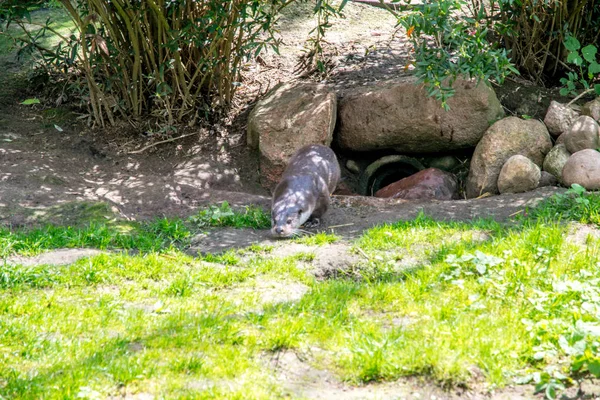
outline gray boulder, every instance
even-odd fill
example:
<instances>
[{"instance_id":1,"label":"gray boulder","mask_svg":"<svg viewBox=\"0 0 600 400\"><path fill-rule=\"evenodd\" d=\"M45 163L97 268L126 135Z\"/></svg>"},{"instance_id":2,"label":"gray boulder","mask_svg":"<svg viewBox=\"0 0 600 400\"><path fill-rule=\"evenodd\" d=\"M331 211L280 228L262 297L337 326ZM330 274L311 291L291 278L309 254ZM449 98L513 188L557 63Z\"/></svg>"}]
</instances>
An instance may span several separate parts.
<instances>
[{"instance_id":1,"label":"gray boulder","mask_svg":"<svg viewBox=\"0 0 600 400\"><path fill-rule=\"evenodd\" d=\"M247 142L250 147L259 149L261 183L268 188L276 185L290 157L301 147L308 144L322 144L327 146L331 144L336 121L337 103L337 96L324 85L308 82L279 84L269 92L265 98L258 102L250 114L247 129Z\"/></svg>"},{"instance_id":2,"label":"gray boulder","mask_svg":"<svg viewBox=\"0 0 600 400\"><path fill-rule=\"evenodd\" d=\"M565 165L562 172L562 178L565 185L570 186L575 183L584 187L588 190L600 190L600 152L593 149L585 149L571 155L571 156Z\"/></svg>"},{"instance_id":3,"label":"gray boulder","mask_svg":"<svg viewBox=\"0 0 600 400\"><path fill-rule=\"evenodd\" d=\"M579 116L564 134L564 144L569 152L575 153L585 149L595 149L599 147L600 135L600 127L594 119L588 116Z\"/></svg>"},{"instance_id":4,"label":"gray boulder","mask_svg":"<svg viewBox=\"0 0 600 400\"><path fill-rule=\"evenodd\" d=\"M338 141L341 148L357 151L369 151L383 149L394 149L403 153L433 153L466 148L475 146L491 123L504 115L504 111L493 90L483 82L478 85L470 81L458 80L454 83L455 95L447 102L451 109L447 112L441 108L439 101L427 96L422 84L416 84L416 78L409 78L385 82L373 87L360 88L348 94L340 100Z\"/></svg>"},{"instance_id":5,"label":"gray boulder","mask_svg":"<svg viewBox=\"0 0 600 400\"><path fill-rule=\"evenodd\" d=\"M544 124L536 120L525 120L515 117L507 117L493 124L486 132L476 148L471 161L466 187L467 197L472 198L477 197L485 193L498 194L498 177L505 162L511 157L518 154L525 156L538 166L542 166L545 157L552 147L552 142L549 134Z\"/></svg>"},{"instance_id":6,"label":"gray boulder","mask_svg":"<svg viewBox=\"0 0 600 400\"><path fill-rule=\"evenodd\" d=\"M514 155L507 160L501 170L498 179L498 189L501 194L508 193L520 193L529 191L537 188L541 177L541 171L539 167L526 157L521 155Z\"/></svg>"},{"instance_id":7,"label":"gray boulder","mask_svg":"<svg viewBox=\"0 0 600 400\"><path fill-rule=\"evenodd\" d=\"M458 198L458 187L456 177L451 173L435 168L428 168L410 176L402 179L379 190L375 193L375 197L400 199L415 200L435 199L438 200L450 200Z\"/></svg>"},{"instance_id":8,"label":"gray boulder","mask_svg":"<svg viewBox=\"0 0 600 400\"><path fill-rule=\"evenodd\" d=\"M556 177L560 181L562 181L562 171L565 164L572 154L567 150L564 144L556 144L550 151L546 156L544 160L543 166L543 170L551 174Z\"/></svg>"},{"instance_id":9,"label":"gray boulder","mask_svg":"<svg viewBox=\"0 0 600 400\"><path fill-rule=\"evenodd\" d=\"M555 176L550 173L545 171L541 171L541 176L538 184L538 188L540 187L557 186L559 182L559 181Z\"/></svg>"},{"instance_id":10,"label":"gray boulder","mask_svg":"<svg viewBox=\"0 0 600 400\"><path fill-rule=\"evenodd\" d=\"M581 110L581 114L584 115L592 117L595 121L600 121L600 97L597 98L585 104L584 105Z\"/></svg>"},{"instance_id":11,"label":"gray boulder","mask_svg":"<svg viewBox=\"0 0 600 400\"><path fill-rule=\"evenodd\" d=\"M567 106L552 100L545 116L544 122L550 134L555 137L559 136L569 128L572 123L578 116L577 112Z\"/></svg>"}]
</instances>

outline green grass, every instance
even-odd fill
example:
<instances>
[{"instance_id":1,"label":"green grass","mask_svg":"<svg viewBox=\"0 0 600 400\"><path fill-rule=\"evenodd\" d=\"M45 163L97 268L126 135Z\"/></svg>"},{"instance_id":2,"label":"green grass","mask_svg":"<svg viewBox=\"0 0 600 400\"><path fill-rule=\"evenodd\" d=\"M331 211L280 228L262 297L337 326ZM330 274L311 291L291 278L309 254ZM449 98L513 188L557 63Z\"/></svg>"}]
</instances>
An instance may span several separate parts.
<instances>
[{"instance_id":1,"label":"green grass","mask_svg":"<svg viewBox=\"0 0 600 400\"><path fill-rule=\"evenodd\" d=\"M107 211L104 204L95 205L86 203L59 207L61 209L46 211L43 215L32 216L32 220L48 221L54 219L72 219L77 225L64 227L47 224L42 227L23 229L0 228L0 258L15 254L34 255L46 250L60 248L82 248L86 247L102 249L133 250L144 252L167 251L174 248L183 249L187 247L191 236L202 228L230 226L237 228L267 229L270 225L270 219L262 209L257 207L248 207L242 210L232 210L227 203L200 210L198 214L185 220L174 218L163 218L148 222L137 223L119 220ZM249 251L262 252L269 252L269 247L252 246ZM315 241L333 240L327 236L317 235Z\"/></svg>"},{"instance_id":2,"label":"green grass","mask_svg":"<svg viewBox=\"0 0 600 400\"><path fill-rule=\"evenodd\" d=\"M306 245L313 246L323 246L329 244L334 243L340 239L337 235L333 234L329 234L322 232L314 234L308 235L304 235L293 239L293 242Z\"/></svg>"},{"instance_id":3,"label":"green grass","mask_svg":"<svg viewBox=\"0 0 600 400\"><path fill-rule=\"evenodd\" d=\"M535 383L550 395L582 376L599 373L600 299L600 240L591 238L585 247L566 241L570 220L593 223L599 207L593 195L568 193L562 200L554 199L507 225L485 220L468 223L441 223L421 215L412 221L379 226L368 231L352 245L363 254L351 277L318 281L310 275L304 264L314 262L316 255L303 253L284 258L272 257L270 246L254 246L245 250L192 258L177 249L188 237L195 222L165 219L134 226L131 232L119 233L119 224L99 223L79 231L70 228L50 227L34 231L0 232L0 239L12 238L11 252L32 253L59 245L110 247L142 250L137 255L123 253L101 255L66 266L0 266L0 398L104 398L125 393L147 393L166 398L194 398L271 399L285 396L280 381L265 365L265 360L281 350L310 351L309 365L329 370L350 383L394 380L402 376L421 375L446 386L471 385L474 370L484 376L484 388L495 390L515 381ZM280 282L279 292L297 283L309 289L297 302L273 303L260 298L263 282ZM339 239L329 235L316 235L300 239L325 246Z\"/></svg>"},{"instance_id":4,"label":"green grass","mask_svg":"<svg viewBox=\"0 0 600 400\"><path fill-rule=\"evenodd\" d=\"M160 219L150 223L134 224L110 224L97 221L83 227L60 227L49 225L42 228L12 230L5 228L0 228L0 257L4 257L14 254L33 255L49 249L62 248L79 248L88 247L102 249L118 249L129 250L133 249L145 252L164 250L177 245L184 245L191 233L182 220Z\"/></svg>"},{"instance_id":5,"label":"green grass","mask_svg":"<svg viewBox=\"0 0 600 400\"><path fill-rule=\"evenodd\" d=\"M200 227L226 227L245 228L266 229L271 227L271 220L269 214L265 212L261 207L249 206L242 211L232 209L227 202L223 202L220 206L210 206L198 212L198 214L190 218L190 221Z\"/></svg>"},{"instance_id":6,"label":"green grass","mask_svg":"<svg viewBox=\"0 0 600 400\"><path fill-rule=\"evenodd\" d=\"M574 183L573 187L568 190L563 194L556 195L547 200L531 212L530 218L549 220L560 220L575 221L588 224L600 225L600 192L586 192L584 188Z\"/></svg>"}]
</instances>

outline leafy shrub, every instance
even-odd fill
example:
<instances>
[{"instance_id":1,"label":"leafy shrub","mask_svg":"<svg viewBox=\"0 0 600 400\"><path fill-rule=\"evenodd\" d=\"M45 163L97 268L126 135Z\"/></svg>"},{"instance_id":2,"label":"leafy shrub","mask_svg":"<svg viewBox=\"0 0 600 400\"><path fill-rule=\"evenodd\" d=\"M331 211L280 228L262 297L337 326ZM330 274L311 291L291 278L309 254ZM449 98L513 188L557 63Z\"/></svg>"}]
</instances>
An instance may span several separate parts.
<instances>
[{"instance_id":1,"label":"leafy shrub","mask_svg":"<svg viewBox=\"0 0 600 400\"><path fill-rule=\"evenodd\" d=\"M560 77L570 72L564 82L572 93L579 83L586 89L598 80L597 64L593 45L584 47L578 57L574 39L586 43L593 43L597 41L600 24L600 4L588 0L560 1L553 2L530 0L493 0L489 3L478 0L425 0L423 4L398 6L404 13L396 14L400 25L404 26L415 51L414 58L415 71L420 80L425 83L429 94L445 102L452 93L451 85L458 75L485 80L491 79L500 82L510 73L520 71L539 83L556 83ZM567 65L576 61L577 71Z\"/></svg>"},{"instance_id":2,"label":"leafy shrub","mask_svg":"<svg viewBox=\"0 0 600 400\"><path fill-rule=\"evenodd\" d=\"M566 48L569 52L567 58L567 62L575 66L577 72L573 71L567 73L567 77L560 80L564 87L560 90L562 95L576 95L580 86L587 92L595 91L596 95L600 95L600 64L597 60L598 49L595 45L590 44L582 48L580 43L574 36L569 36L564 43Z\"/></svg>"},{"instance_id":3,"label":"leafy shrub","mask_svg":"<svg viewBox=\"0 0 600 400\"><path fill-rule=\"evenodd\" d=\"M507 51L488 41L489 30L484 20L485 14L481 11L472 17L461 13L467 1L461 0L425 0L421 6L406 8L407 13L398 15L398 20L405 28L415 51L415 72L420 81L425 83L428 94L442 101L443 107L448 108L446 101L454 92L451 86L459 75L486 81L492 79L500 82L511 72L517 72L509 61Z\"/></svg>"},{"instance_id":4,"label":"leafy shrub","mask_svg":"<svg viewBox=\"0 0 600 400\"><path fill-rule=\"evenodd\" d=\"M88 97L91 115L96 123L103 125L107 122L114 123L115 115L137 118L150 114L169 124L185 121L191 122L229 104L240 83L240 69L247 58L257 54L268 46L277 46L273 28L277 12L286 3L281 0L266 2L262 0L201 1L189 0L175 0L167 2L157 2L150 0L58 0L76 24L77 33L68 37L60 36L63 41L56 49L39 48L35 34L23 39L31 51L41 51L45 66L53 66L58 70L81 78L88 92L81 97ZM27 17L21 6L11 17L15 19ZM42 30L53 30L47 23Z\"/></svg>"}]
</instances>

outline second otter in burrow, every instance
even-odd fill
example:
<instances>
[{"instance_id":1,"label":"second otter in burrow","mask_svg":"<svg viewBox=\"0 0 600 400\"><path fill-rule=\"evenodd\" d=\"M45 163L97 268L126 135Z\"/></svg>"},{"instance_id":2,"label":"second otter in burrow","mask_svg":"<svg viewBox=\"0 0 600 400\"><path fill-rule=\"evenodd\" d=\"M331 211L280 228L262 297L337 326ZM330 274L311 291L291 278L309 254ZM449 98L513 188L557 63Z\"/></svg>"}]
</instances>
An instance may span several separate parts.
<instances>
[{"instance_id":1,"label":"second otter in burrow","mask_svg":"<svg viewBox=\"0 0 600 400\"><path fill-rule=\"evenodd\" d=\"M277 237L289 237L297 234L301 226L308 221L314 225L318 225L319 219L328 209L330 202L330 196L334 191L340 178L340 167L335 153L328 147L322 145L312 144L300 148L291 158L287 167L284 172L280 181L274 190L271 210L272 224L271 233Z\"/></svg>"}]
</instances>

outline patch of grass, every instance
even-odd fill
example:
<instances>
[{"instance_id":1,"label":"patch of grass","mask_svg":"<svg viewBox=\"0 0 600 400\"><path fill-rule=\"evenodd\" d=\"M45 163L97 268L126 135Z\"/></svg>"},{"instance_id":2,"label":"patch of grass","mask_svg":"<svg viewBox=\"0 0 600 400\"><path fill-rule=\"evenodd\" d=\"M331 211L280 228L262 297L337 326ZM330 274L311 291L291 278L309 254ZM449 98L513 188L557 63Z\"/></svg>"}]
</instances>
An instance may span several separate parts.
<instances>
[{"instance_id":1,"label":"patch of grass","mask_svg":"<svg viewBox=\"0 0 600 400\"><path fill-rule=\"evenodd\" d=\"M532 210L529 210L530 214L529 218L536 219L542 219L548 221L556 220L573 221L589 224L600 225L600 193L596 192L588 192L580 185L575 184L563 194L559 194L551 197Z\"/></svg>"},{"instance_id":2,"label":"patch of grass","mask_svg":"<svg viewBox=\"0 0 600 400\"><path fill-rule=\"evenodd\" d=\"M334 243L340 239L338 235L321 232L311 235L306 235L295 238L292 241L295 243L303 244L311 246L323 246L329 244Z\"/></svg>"},{"instance_id":3,"label":"patch of grass","mask_svg":"<svg viewBox=\"0 0 600 400\"><path fill-rule=\"evenodd\" d=\"M460 240L446 244L445 248L426 257L429 265L396 275L398 279L367 279L361 282L333 280L320 284L297 305L279 312L278 319L303 320L305 340L323 346L334 353L328 363L346 378L355 382L363 382L394 379L404 375L425 374L448 384L468 384L473 366L481 369L491 385L501 385L511 381L511 376L528 367L536 368L541 364L534 359L540 347L539 336L532 336L530 325L553 318L564 321L567 335L572 324L573 311L578 310L583 301L573 305L574 296L562 297L553 293L556 283L575 279L581 281L581 270L600 263L598 243L585 255L574 256L573 247L563 241L564 226L533 223L519 228L497 227L503 233L485 241ZM469 224L460 225L439 223L427 225L424 221L386 226L386 230L399 240L408 240L412 245L429 243L431 237L469 228ZM389 250L392 243L384 243L376 228L361 239L361 244L376 254L381 249ZM405 326L391 329L380 326L370 316L379 313L388 313L409 321ZM387 263L383 260L373 259L375 270L385 270ZM537 310L531 301L541 298L545 306ZM551 345L555 351L555 337L544 345Z\"/></svg>"},{"instance_id":4,"label":"patch of grass","mask_svg":"<svg viewBox=\"0 0 600 400\"><path fill-rule=\"evenodd\" d=\"M241 251L246 252L258 254L268 254L272 252L275 246L263 244L252 244L252 245Z\"/></svg>"},{"instance_id":5,"label":"patch of grass","mask_svg":"<svg viewBox=\"0 0 600 400\"><path fill-rule=\"evenodd\" d=\"M315 259L316 255L313 253L303 252L299 252L291 256L291 258L298 261L307 262L311 262Z\"/></svg>"},{"instance_id":6,"label":"patch of grass","mask_svg":"<svg viewBox=\"0 0 600 400\"><path fill-rule=\"evenodd\" d=\"M6 257L12 254L34 255L48 249L63 248L81 248L88 247L102 249L111 248L147 252L165 250L177 245L183 245L191 233L180 219L161 219L150 223L132 223L117 225L95 222L83 227L60 227L49 225L42 228L12 230L5 228L0 228L0 257Z\"/></svg>"},{"instance_id":7,"label":"patch of grass","mask_svg":"<svg viewBox=\"0 0 600 400\"><path fill-rule=\"evenodd\" d=\"M237 211L231 208L227 202L224 202L219 206L214 205L200 211L197 215L190 217L189 221L199 227L227 227L244 228L269 229L271 222L269 214L265 212L262 208L254 206L245 207L244 211Z\"/></svg>"},{"instance_id":8,"label":"patch of grass","mask_svg":"<svg viewBox=\"0 0 600 400\"><path fill-rule=\"evenodd\" d=\"M212 206L186 221L176 218L162 218L147 222L139 223L119 220L106 203L96 203L76 202L34 212L28 219L37 224L45 224L37 228L17 229L0 228L0 258L13 254L33 255L49 249L62 248L79 248L88 247L102 249L119 249L146 252L167 250L173 247L181 248L187 246L194 230L199 227L214 226L250 227L257 229L269 228L270 218L260 207L248 207L242 212L233 211L226 202L219 206ZM273 247L256 245L248 249L249 252L268 253ZM71 224L66 227L53 225L49 223L56 220ZM234 258L230 257L227 264L232 265Z\"/></svg>"},{"instance_id":9,"label":"patch of grass","mask_svg":"<svg viewBox=\"0 0 600 400\"><path fill-rule=\"evenodd\" d=\"M364 254L352 277L318 281L296 263L314 261L314 254L300 254L283 258L272 257L264 247L192 258L171 247L168 251L162 246L188 239L184 221L160 220L132 228L135 235L149 235L159 250L136 255L104 254L66 266L0 267L0 378L0 396L8 398L38 397L63 398L69 394L105 397L138 391L166 397L243 398L250 392L254 398L270 398L284 392L262 360L265 353L311 349L307 362L326 368L351 383L393 380L409 375L425 376L442 384L470 386L473 370L481 372L487 388L499 388L512 382L531 382L550 394L582 376L597 375L600 362L600 240L589 240L584 248L565 240L568 225L551 220L544 207L511 225L482 220L469 223L441 223L421 215L413 221L378 226L366 232L353 245ZM261 304L263 281L283 282L277 290L285 291L287 283L300 283L311 288L299 301ZM42 236L52 243L77 237L66 228L55 228L18 237L35 248L48 247ZM86 243L117 243L113 235L85 233ZM335 236L322 234L308 237L311 245L333 243ZM567 207L557 211L560 220L573 211ZM96 227L93 232L116 229L108 224ZM573 215L592 217L591 207ZM136 245L146 241L136 237Z\"/></svg>"},{"instance_id":10,"label":"patch of grass","mask_svg":"<svg viewBox=\"0 0 600 400\"><path fill-rule=\"evenodd\" d=\"M277 278L293 281L306 276L291 260L281 261L251 260L245 265L228 268L207 265L177 252L166 254L151 253L146 255L105 254L62 267L40 266L29 272L17 272L18 266L8 272L13 279L4 279L0 289L0 340L2 347L0 370L2 381L0 396L7 398L63 398L72 395L105 397L118 394L124 387L129 392L147 392L172 398L184 397L249 398L241 393L252 393L251 398L269 398L280 391L258 358L264 340L250 317L231 318L236 315L242 316L256 305L249 300L231 299L229 292L221 289L239 286L252 287L258 277Z\"/></svg>"},{"instance_id":11,"label":"patch of grass","mask_svg":"<svg viewBox=\"0 0 600 400\"><path fill-rule=\"evenodd\" d=\"M236 250L230 250L226 252L221 254L216 254L208 253L200 256L200 260L201 259L207 262L220 264L227 265L237 265L240 263L240 259Z\"/></svg>"}]
</instances>

